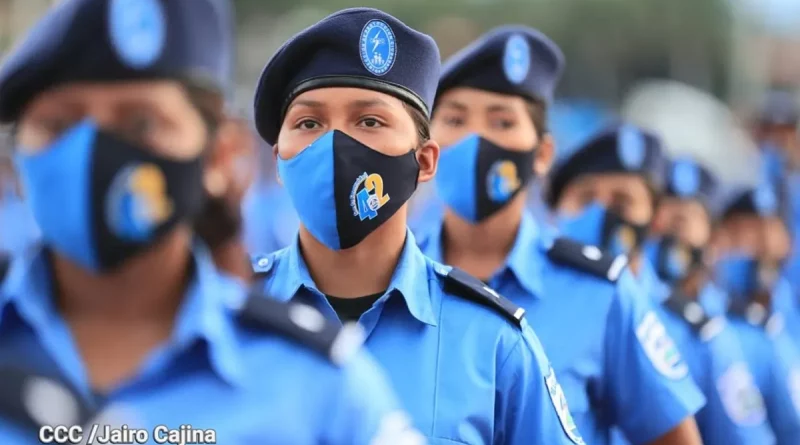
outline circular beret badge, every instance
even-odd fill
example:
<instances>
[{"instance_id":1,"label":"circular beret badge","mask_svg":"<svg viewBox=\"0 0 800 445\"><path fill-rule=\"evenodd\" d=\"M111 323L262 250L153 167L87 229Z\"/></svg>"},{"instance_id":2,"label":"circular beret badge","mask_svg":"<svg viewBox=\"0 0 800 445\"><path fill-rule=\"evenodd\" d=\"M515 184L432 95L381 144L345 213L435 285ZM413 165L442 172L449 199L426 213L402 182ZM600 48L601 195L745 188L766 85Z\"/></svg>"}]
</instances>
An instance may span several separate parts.
<instances>
[{"instance_id":1,"label":"circular beret badge","mask_svg":"<svg viewBox=\"0 0 800 445\"><path fill-rule=\"evenodd\" d=\"M671 184L673 189L678 196L683 197L689 197L697 194L700 187L700 175L696 164L690 161L679 161L675 163L672 171Z\"/></svg>"},{"instance_id":2,"label":"circular beret badge","mask_svg":"<svg viewBox=\"0 0 800 445\"><path fill-rule=\"evenodd\" d=\"M644 138L642 134L634 128L627 126L623 126L619 131L617 145L618 156L623 166L628 170L638 170L642 168L645 160L646 150Z\"/></svg>"},{"instance_id":3,"label":"circular beret badge","mask_svg":"<svg viewBox=\"0 0 800 445\"><path fill-rule=\"evenodd\" d=\"M153 64L161 54L166 42L166 22L161 3L157 0L112 0L109 5L108 30L112 45L121 61L136 69L144 69Z\"/></svg>"},{"instance_id":4,"label":"circular beret badge","mask_svg":"<svg viewBox=\"0 0 800 445\"><path fill-rule=\"evenodd\" d=\"M522 83L527 77L530 67L531 60L530 55L530 48L528 43L522 35L518 34L514 34L507 39L503 56L503 66L504 72L510 83L517 84Z\"/></svg>"},{"instance_id":5,"label":"circular beret badge","mask_svg":"<svg viewBox=\"0 0 800 445\"><path fill-rule=\"evenodd\" d=\"M397 48L394 34L389 25L380 20L370 20L364 27L361 33L359 47L361 59L364 66L369 72L377 76L383 76L391 69L395 61Z\"/></svg>"}]
</instances>

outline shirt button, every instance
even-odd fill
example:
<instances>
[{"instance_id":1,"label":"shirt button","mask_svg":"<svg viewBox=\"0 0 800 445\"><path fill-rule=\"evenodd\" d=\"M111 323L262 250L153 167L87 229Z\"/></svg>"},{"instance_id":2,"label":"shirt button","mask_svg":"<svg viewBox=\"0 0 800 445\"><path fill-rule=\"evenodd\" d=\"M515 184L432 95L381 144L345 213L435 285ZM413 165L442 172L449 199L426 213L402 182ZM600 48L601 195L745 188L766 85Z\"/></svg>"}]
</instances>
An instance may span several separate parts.
<instances>
[{"instance_id":1,"label":"shirt button","mask_svg":"<svg viewBox=\"0 0 800 445\"><path fill-rule=\"evenodd\" d=\"M257 262L257 266L261 268L267 267L269 264L269 258L265 257L261 257Z\"/></svg>"}]
</instances>

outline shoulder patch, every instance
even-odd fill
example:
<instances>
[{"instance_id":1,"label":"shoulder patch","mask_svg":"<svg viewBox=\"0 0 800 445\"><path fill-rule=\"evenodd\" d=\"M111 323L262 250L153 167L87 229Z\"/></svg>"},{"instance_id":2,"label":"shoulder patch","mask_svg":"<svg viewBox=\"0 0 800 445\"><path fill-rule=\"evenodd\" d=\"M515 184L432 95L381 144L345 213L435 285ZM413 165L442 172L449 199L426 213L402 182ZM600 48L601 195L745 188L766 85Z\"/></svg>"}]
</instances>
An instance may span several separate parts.
<instances>
[{"instance_id":1,"label":"shoulder patch","mask_svg":"<svg viewBox=\"0 0 800 445\"><path fill-rule=\"evenodd\" d=\"M0 417L10 420L21 427L30 431L38 431L42 426L51 425L84 425L92 416L92 411L82 402L82 398L68 385L56 379L28 372L22 369L2 366L0 370Z\"/></svg>"},{"instance_id":2,"label":"shoulder patch","mask_svg":"<svg viewBox=\"0 0 800 445\"><path fill-rule=\"evenodd\" d=\"M725 322L723 317L710 317L702 307L701 305L694 301L692 301L673 293L663 304L667 309L676 314L689 324L694 332L700 336L703 341L708 341L715 337L723 329Z\"/></svg>"},{"instance_id":3,"label":"shoulder patch","mask_svg":"<svg viewBox=\"0 0 800 445\"><path fill-rule=\"evenodd\" d=\"M581 436L570 412L565 394L561 386L557 380L552 366L550 366L547 376L545 377L545 381L550 398L555 408L563 429L571 441L577 445L586 445Z\"/></svg>"},{"instance_id":4,"label":"shoulder patch","mask_svg":"<svg viewBox=\"0 0 800 445\"><path fill-rule=\"evenodd\" d=\"M445 285L445 289L455 295L488 307L501 315L520 328L525 314L525 310L499 294L481 281L458 268L450 268L447 270L437 265L436 271L444 276Z\"/></svg>"},{"instance_id":5,"label":"shoulder patch","mask_svg":"<svg viewBox=\"0 0 800 445\"><path fill-rule=\"evenodd\" d=\"M288 338L322 355L336 365L341 365L362 347L365 335L362 329L357 323L349 323L341 327L326 319L321 313L311 306L295 303L285 303L262 295L250 293L238 314L240 322L244 325L259 331L271 332Z\"/></svg>"},{"instance_id":6,"label":"shoulder patch","mask_svg":"<svg viewBox=\"0 0 800 445\"><path fill-rule=\"evenodd\" d=\"M613 283L616 282L628 263L626 255L613 256L596 246L584 244L565 237L559 237L553 241L547 251L548 258L555 263L582 271L598 277L606 279Z\"/></svg>"},{"instance_id":7,"label":"shoulder patch","mask_svg":"<svg viewBox=\"0 0 800 445\"><path fill-rule=\"evenodd\" d=\"M248 259L252 266L253 272L255 278L262 278L266 276L272 270L275 260L275 256L271 254L269 255L257 254L259 255L251 255Z\"/></svg>"},{"instance_id":8,"label":"shoulder patch","mask_svg":"<svg viewBox=\"0 0 800 445\"><path fill-rule=\"evenodd\" d=\"M644 316L636 328L636 335L643 349L651 363L658 372L664 376L672 380L680 380L689 375L688 365L684 362L676 344L667 331L666 328L654 310L650 310Z\"/></svg>"}]
</instances>

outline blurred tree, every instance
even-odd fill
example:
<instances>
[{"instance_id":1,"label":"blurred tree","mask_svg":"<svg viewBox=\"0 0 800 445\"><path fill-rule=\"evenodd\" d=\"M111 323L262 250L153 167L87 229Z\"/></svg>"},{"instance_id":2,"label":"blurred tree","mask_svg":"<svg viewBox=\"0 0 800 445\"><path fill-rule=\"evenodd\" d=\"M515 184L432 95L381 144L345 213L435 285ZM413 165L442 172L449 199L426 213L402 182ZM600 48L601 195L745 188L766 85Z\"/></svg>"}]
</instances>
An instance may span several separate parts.
<instances>
[{"instance_id":1,"label":"blurred tree","mask_svg":"<svg viewBox=\"0 0 800 445\"><path fill-rule=\"evenodd\" d=\"M347 7L368 6L380 8L397 16L410 25L428 32L440 41L443 57L447 57L488 28L507 23L521 23L539 28L554 39L567 54L568 68L561 90L564 95L593 97L616 103L633 82L646 77L670 77L711 91L720 97L726 92L732 29L728 0L523 0L374 0L357 2L348 0L236 0L240 22L245 23L258 17L280 27L283 16L298 9L313 8L322 14ZM288 37L296 28L281 38Z\"/></svg>"}]
</instances>

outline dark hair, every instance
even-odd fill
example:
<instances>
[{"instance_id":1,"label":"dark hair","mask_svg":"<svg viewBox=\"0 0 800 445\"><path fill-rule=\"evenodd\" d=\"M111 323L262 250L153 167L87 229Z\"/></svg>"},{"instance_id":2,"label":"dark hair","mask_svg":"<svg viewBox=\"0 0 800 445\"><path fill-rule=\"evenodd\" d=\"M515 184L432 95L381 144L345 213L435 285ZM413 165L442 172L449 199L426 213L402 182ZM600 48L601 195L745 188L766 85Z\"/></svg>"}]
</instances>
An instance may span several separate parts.
<instances>
[{"instance_id":1,"label":"dark hair","mask_svg":"<svg viewBox=\"0 0 800 445\"><path fill-rule=\"evenodd\" d=\"M533 123L537 137L540 141L548 132L547 117L547 106L544 101L537 99L525 99L527 111Z\"/></svg>"},{"instance_id":2,"label":"dark hair","mask_svg":"<svg viewBox=\"0 0 800 445\"><path fill-rule=\"evenodd\" d=\"M420 146L424 143L430 140L430 120L423 112L405 102L402 103L404 107L410 115L415 126L418 138L417 145Z\"/></svg>"},{"instance_id":3,"label":"dark hair","mask_svg":"<svg viewBox=\"0 0 800 445\"><path fill-rule=\"evenodd\" d=\"M207 196L205 206L201 213L194 222L194 231L212 250L225 244L239 235L243 224L243 219L238 203L232 203L224 197L215 197ZM186 84L187 95L189 100L196 108L206 124L210 145L220 124L225 117L223 109L223 100L220 94L204 88ZM211 148L209 144L204 154L208 155Z\"/></svg>"}]
</instances>

